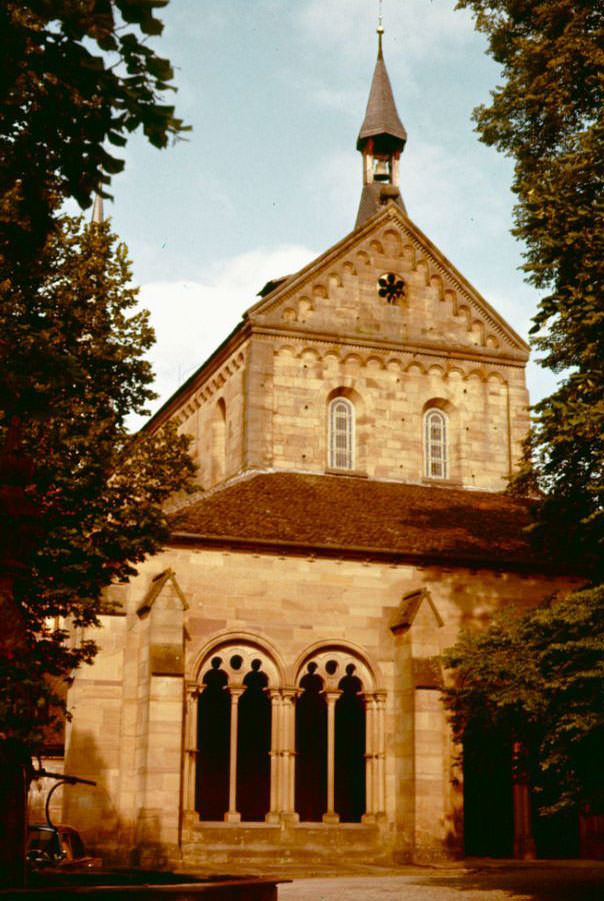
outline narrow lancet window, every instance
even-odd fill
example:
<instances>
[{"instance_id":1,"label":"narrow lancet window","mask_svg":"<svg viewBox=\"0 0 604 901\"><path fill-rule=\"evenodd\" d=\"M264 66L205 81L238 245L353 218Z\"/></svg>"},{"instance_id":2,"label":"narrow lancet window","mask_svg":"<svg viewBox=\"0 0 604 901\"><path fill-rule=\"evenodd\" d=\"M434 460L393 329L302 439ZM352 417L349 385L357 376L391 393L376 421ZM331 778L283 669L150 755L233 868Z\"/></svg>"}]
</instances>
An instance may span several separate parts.
<instances>
[{"instance_id":1,"label":"narrow lancet window","mask_svg":"<svg viewBox=\"0 0 604 901\"><path fill-rule=\"evenodd\" d=\"M436 479L448 479L447 449L447 420L445 414L437 409L429 409L425 415L425 445L426 477Z\"/></svg>"},{"instance_id":2,"label":"narrow lancet window","mask_svg":"<svg viewBox=\"0 0 604 901\"><path fill-rule=\"evenodd\" d=\"M329 408L329 467L334 469L349 470L354 469L354 408L351 402L344 398L338 397L331 402Z\"/></svg>"}]
</instances>

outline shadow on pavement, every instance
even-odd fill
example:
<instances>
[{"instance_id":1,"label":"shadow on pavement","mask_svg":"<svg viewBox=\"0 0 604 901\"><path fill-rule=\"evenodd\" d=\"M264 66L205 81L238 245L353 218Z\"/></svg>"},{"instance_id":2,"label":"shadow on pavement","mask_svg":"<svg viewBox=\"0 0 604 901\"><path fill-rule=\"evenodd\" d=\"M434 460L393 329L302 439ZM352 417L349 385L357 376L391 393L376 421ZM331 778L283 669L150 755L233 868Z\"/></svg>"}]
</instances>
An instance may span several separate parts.
<instances>
[{"instance_id":1,"label":"shadow on pavement","mask_svg":"<svg viewBox=\"0 0 604 901\"><path fill-rule=\"evenodd\" d=\"M483 897L487 901L490 892L506 892L511 900L524 901L604 901L604 868L600 865L590 866L586 864L572 869L543 865L501 870L494 868L485 868L467 869L462 873L433 873L425 877L419 876L412 880L413 885L449 889L462 895L466 892L482 893L479 897Z\"/></svg>"}]
</instances>

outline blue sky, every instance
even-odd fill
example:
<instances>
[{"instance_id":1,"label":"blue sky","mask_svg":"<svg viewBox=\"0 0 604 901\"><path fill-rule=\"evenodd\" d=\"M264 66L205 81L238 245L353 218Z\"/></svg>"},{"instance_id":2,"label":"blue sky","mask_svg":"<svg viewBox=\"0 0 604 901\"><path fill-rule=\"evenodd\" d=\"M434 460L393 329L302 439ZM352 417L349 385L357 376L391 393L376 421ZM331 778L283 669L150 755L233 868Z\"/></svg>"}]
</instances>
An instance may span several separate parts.
<instances>
[{"instance_id":1,"label":"blue sky","mask_svg":"<svg viewBox=\"0 0 604 901\"><path fill-rule=\"evenodd\" d=\"M173 99L179 115L193 128L186 138L160 153L135 135L126 150L126 169L113 183L114 202L104 208L129 248L143 305L150 309L158 340L151 354L161 404L231 330L267 279L294 271L346 235L353 227L361 186L361 158L354 146L363 117L377 50L377 0L173 0L162 14L166 30L153 45L175 65L178 92ZM466 11L454 11L454 0L384 0L384 53L400 116L410 136L401 161L401 188L409 216L525 339L537 299L520 274L521 248L510 235L512 162L478 141L471 118L472 108L487 100L499 77L499 69L485 54L486 45ZM528 378L533 402L552 388L551 376L531 363Z\"/></svg>"}]
</instances>

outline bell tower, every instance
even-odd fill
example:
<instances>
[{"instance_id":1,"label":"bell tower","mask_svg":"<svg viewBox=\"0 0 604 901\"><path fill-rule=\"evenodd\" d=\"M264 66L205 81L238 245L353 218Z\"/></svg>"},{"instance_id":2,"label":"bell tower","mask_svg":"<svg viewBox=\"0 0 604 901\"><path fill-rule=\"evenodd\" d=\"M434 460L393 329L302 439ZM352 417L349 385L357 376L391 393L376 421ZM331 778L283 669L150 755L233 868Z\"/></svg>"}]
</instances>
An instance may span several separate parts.
<instances>
[{"instance_id":1,"label":"bell tower","mask_svg":"<svg viewBox=\"0 0 604 901\"><path fill-rule=\"evenodd\" d=\"M363 188L355 227L359 226L388 201L395 201L406 213L399 187L399 160L407 139L407 133L398 115L389 78L383 56L382 40L384 31L380 14L377 31L378 37L378 54L365 115L357 140L357 149L362 153L363 167Z\"/></svg>"}]
</instances>

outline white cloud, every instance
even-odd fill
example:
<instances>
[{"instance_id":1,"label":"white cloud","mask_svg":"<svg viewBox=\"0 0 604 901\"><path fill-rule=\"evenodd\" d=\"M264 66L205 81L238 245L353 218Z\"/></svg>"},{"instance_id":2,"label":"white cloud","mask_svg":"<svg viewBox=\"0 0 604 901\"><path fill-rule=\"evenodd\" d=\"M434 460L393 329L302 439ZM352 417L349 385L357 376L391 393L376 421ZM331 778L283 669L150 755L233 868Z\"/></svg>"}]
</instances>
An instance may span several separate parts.
<instances>
[{"instance_id":1,"label":"white cloud","mask_svg":"<svg viewBox=\"0 0 604 901\"><path fill-rule=\"evenodd\" d=\"M202 281L161 281L144 284L140 292L140 306L149 310L158 341L148 354L156 374L155 390L160 395L153 408L166 401L182 382L204 362L239 322L242 314L258 300L257 293L267 281L296 271L315 257L315 253L305 247L291 246L269 250L259 249L216 263Z\"/></svg>"}]
</instances>

